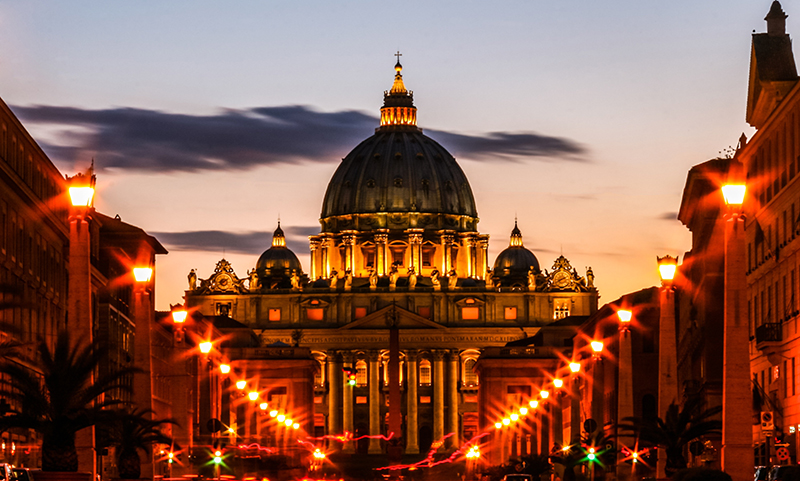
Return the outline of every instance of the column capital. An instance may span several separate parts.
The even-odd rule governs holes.
[[[342,358],[341,351],[333,349],[331,349],[326,351],[327,360],[330,362],[342,362]]]
[[[417,362],[419,357],[419,351],[415,350],[406,350],[405,353],[405,357],[407,362]]]
[[[450,351],[446,351],[446,354],[447,360],[452,362],[454,361],[458,361],[460,357],[458,353],[458,350],[448,350]]]
[[[342,362],[347,363],[353,363],[355,360],[355,354],[351,351],[339,351],[339,354],[342,360]]]
[[[380,233],[374,235],[374,239],[376,243],[378,243],[382,244],[387,242],[388,240],[388,234]]]
[[[447,351],[443,350],[433,350],[431,353],[434,360],[435,361],[442,361],[446,358],[445,357]]]
[[[417,245],[422,243],[423,237],[421,233],[419,233],[414,232],[408,234],[409,243],[413,245]]]
[[[346,234],[342,236],[342,243],[349,246],[353,246],[354,245],[356,240],[356,236],[353,234]]]
[[[367,360],[370,362],[376,362],[380,360],[380,352],[377,350],[369,350],[367,353]]]

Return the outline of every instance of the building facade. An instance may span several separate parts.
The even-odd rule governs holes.
[[[350,434],[363,440],[342,445],[343,452],[378,454],[386,451],[386,443],[380,436],[389,437],[389,380],[392,375],[390,337],[395,329],[399,340],[397,377],[401,387],[402,433],[396,433],[406,454],[425,453],[435,443],[452,450],[482,430],[478,415],[481,380],[474,367],[482,351],[545,332],[554,322],[570,316],[588,316],[597,310],[598,293],[591,268],[581,276],[563,255],[544,270],[535,255],[523,245],[522,232],[514,225],[508,246],[489,267],[487,235],[479,233],[477,208],[466,176],[449,152],[417,128],[413,94],[405,88],[399,62],[391,90],[385,92],[380,124],[375,133],[344,158],[331,179],[322,205],[321,233],[310,237],[311,265],[307,274],[294,253],[287,248],[281,226],[276,229],[271,245],[242,278],[222,259],[207,278],[198,280],[195,272],[190,273],[185,306],[206,316],[228,316],[255,332],[261,348],[287,345],[308,348],[316,364],[313,419],[306,420],[303,429],[318,436]],[[354,386],[348,385],[346,370],[354,372]],[[230,421],[243,426],[234,412]],[[257,390],[269,391],[268,382]]]

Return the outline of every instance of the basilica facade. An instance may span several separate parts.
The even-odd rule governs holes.
[[[350,433],[361,441],[343,444],[343,452],[383,453],[387,446],[380,436],[389,436],[390,333],[396,328],[398,334],[402,432],[398,437],[406,454],[425,452],[443,438],[442,449],[454,448],[484,429],[479,418],[481,380],[475,366],[484,351],[518,341],[532,345],[546,338],[548,327],[569,316],[588,316],[597,311],[598,293],[591,268],[580,274],[563,255],[544,266],[524,244],[521,231],[514,224],[507,247],[491,263],[488,254],[489,236],[478,231],[478,211],[467,177],[451,154],[417,127],[413,93],[405,88],[400,62],[396,63],[393,87],[385,92],[379,127],[343,159],[330,180],[322,205],[319,234],[309,237],[311,263],[307,271],[287,245],[279,224],[270,246],[241,278],[224,259],[202,280],[192,273],[185,296],[187,308],[210,318],[231,318],[253,333],[252,339],[225,352],[237,376],[255,379],[259,356],[252,354],[289,345],[308,350],[317,369],[310,387],[293,388],[292,379],[261,378],[253,381],[268,402],[280,401],[286,409],[304,413],[297,418],[304,432],[318,436]],[[239,427],[240,437],[263,440],[267,429],[257,422],[238,420],[236,410],[219,414]],[[347,383],[348,372],[354,373],[354,386]]]

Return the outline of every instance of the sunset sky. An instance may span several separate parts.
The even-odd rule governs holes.
[[[98,179],[97,210],[143,228],[158,238],[171,253],[157,259],[157,308],[180,302],[191,267],[205,279],[224,255],[242,278],[269,245],[278,217],[305,270],[309,270],[307,236],[319,232],[319,214],[326,185],[342,157],[377,128],[383,92],[392,86],[396,50],[401,52],[405,85],[414,92],[420,128],[454,154],[471,183],[481,221],[477,229],[490,235],[490,262],[507,246],[516,215],[526,245],[548,269],[562,252],[582,274],[591,265],[604,303],[658,282],[655,255],[682,254],[690,247],[690,233],[675,219],[688,169],[715,156],[754,131],[744,122],[751,32],[763,32],[771,0],[640,1],[412,1],[408,2],[328,1],[73,1],[3,0],[0,5],[0,94],[65,175],[85,169],[94,157]],[[800,0],[783,2],[788,33],[800,35]]]

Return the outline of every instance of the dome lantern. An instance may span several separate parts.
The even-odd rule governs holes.
[[[419,130],[416,126],[416,108],[413,104],[413,92],[406,89],[402,76],[402,66],[399,61],[400,52],[395,55],[399,58],[394,68],[396,72],[394,82],[390,90],[384,92],[384,104],[381,110],[381,126],[378,131],[393,129],[404,129]]]

